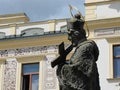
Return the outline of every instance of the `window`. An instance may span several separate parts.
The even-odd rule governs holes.
[[[22,84],[22,90],[38,90],[39,86],[38,82],[39,84],[39,63],[33,63],[31,64],[23,64],[22,67],[22,79],[23,77]]]
[[[114,78],[120,78],[120,45],[114,45],[113,48],[113,68]]]
[[[6,38],[5,37],[5,33],[4,32],[0,32],[0,39]]]
[[[25,30],[24,29],[21,33],[21,36],[29,36],[42,35],[44,34],[44,29],[42,28],[30,28]]]
[[[63,25],[65,26],[61,26],[60,29],[61,32],[68,32],[67,29],[67,25]]]

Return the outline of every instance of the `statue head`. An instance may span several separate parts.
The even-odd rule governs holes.
[[[73,46],[77,46],[78,42],[79,42],[83,39],[86,38],[86,33],[84,29],[84,23],[86,23],[82,20],[80,15],[79,14],[75,14],[77,15],[73,15],[75,16],[73,17],[67,21],[68,35],[68,40],[70,40],[72,42]]]

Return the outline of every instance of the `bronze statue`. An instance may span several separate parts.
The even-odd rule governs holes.
[[[96,61],[98,60],[99,52],[98,48],[96,44],[93,40],[88,40],[86,37],[86,33],[83,27],[84,27],[84,20],[82,20],[80,15],[78,14],[77,13],[74,17],[69,20],[68,20],[67,24],[68,28],[68,40],[72,41],[71,42],[71,44],[65,51],[64,47],[64,43],[61,43],[59,46],[59,52],[60,56],[54,61],[51,63],[53,67],[57,65],[57,70],[56,75],[57,73],[60,89],[61,90],[100,90],[99,81],[99,76]],[[75,48],[75,50],[73,54],[70,59],[71,60],[66,60],[66,58],[67,54],[71,51],[74,46]]]

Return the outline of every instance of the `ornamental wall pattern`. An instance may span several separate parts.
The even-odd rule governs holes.
[[[17,67],[17,63],[16,59],[8,59],[10,60],[6,60],[4,67],[3,80],[3,90],[16,90],[16,77]]]
[[[9,57],[15,57],[22,56],[35,55],[43,54],[48,53],[57,53],[57,50],[58,46],[56,45],[55,44],[53,49],[52,46],[42,46],[34,47],[20,48],[14,49],[4,50],[0,50],[0,58]]]
[[[17,63],[18,63],[16,59],[16,57],[21,56],[37,55],[41,55],[42,54],[46,55],[46,57],[43,61],[43,66],[42,64],[43,69],[43,73],[42,71],[43,77],[43,81],[42,90],[56,90],[57,86],[56,72],[56,68],[53,69],[51,66],[51,61],[53,61],[56,57],[57,52],[58,54],[58,45],[52,45],[50,46],[46,46],[30,47],[24,48],[14,49],[4,50],[0,50],[0,58],[6,58],[6,60],[4,64],[3,79],[3,90],[16,90],[16,81],[17,79],[15,78],[19,78],[15,75],[17,75]],[[67,45],[64,46],[67,47]]]
[[[57,88],[57,81],[56,72],[56,68],[52,68],[51,65],[51,61],[53,61],[55,59],[56,55],[54,54],[50,54],[52,55],[47,55],[44,61],[43,62],[43,68],[44,66],[43,71],[43,81],[42,90],[56,90]]]

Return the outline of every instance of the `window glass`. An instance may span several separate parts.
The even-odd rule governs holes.
[[[39,64],[37,63],[35,64],[23,64],[23,74],[28,73],[39,72]]]
[[[32,64],[23,64],[22,67],[22,73],[23,71],[22,76],[22,90],[38,90],[39,85],[38,87],[39,83],[39,63],[34,63]]]
[[[22,86],[23,89],[21,90],[29,90],[30,85],[29,84],[30,80],[30,76],[28,75],[24,75],[23,78],[23,88]]]
[[[113,69],[114,71],[113,70],[114,76],[114,78],[120,78],[120,45],[114,45],[113,48]]]
[[[114,59],[114,77],[116,78],[120,77],[120,59]]]
[[[120,56],[120,46],[114,46],[114,55],[115,57]]]
[[[35,74],[37,75],[32,75],[32,90],[38,90],[38,85],[39,79],[39,75]]]

